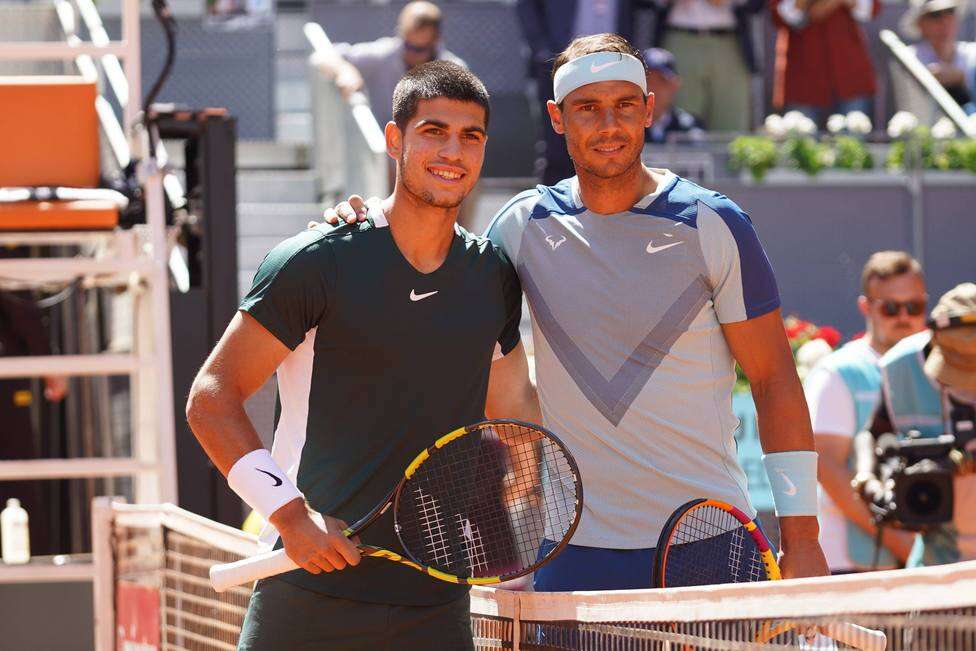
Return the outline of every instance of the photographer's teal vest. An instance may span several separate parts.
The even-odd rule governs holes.
[[[840,376],[852,397],[855,410],[856,431],[861,431],[867,427],[879,400],[881,383],[881,373],[876,361],[867,356],[861,349],[863,343],[851,342],[825,357],[820,363]],[[848,556],[857,568],[867,569],[872,566],[875,543],[873,537],[849,520],[845,523]],[[895,567],[896,561],[887,549],[882,548],[879,558],[878,568]],[[853,445],[848,460],[848,465],[853,475],[854,464]]]
[[[923,438],[936,437],[944,433],[944,423],[942,411],[942,393],[940,387],[924,374],[925,348],[931,340],[931,331],[926,331],[903,339],[884,355],[880,361],[882,379],[887,408],[898,438],[904,438],[910,430],[917,430]],[[931,530],[918,537],[908,563],[909,567],[950,563],[960,560],[956,529],[951,523]]]

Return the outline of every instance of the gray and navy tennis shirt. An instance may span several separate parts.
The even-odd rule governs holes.
[[[656,191],[625,212],[611,215],[592,214],[582,203],[576,177],[550,187],[541,186],[515,196],[494,219],[486,234],[514,263],[531,311],[538,389],[545,425],[564,439],[580,465],[585,494],[585,510],[573,544],[621,549],[652,548],[666,519],[678,505],[696,497],[725,500],[754,515],[748,494],[746,477],[737,460],[733,434],[738,424],[731,407],[735,365],[719,324],[739,322],[768,313],[781,305],[773,273],[748,215],[726,197],[662,170],[655,170],[664,176]]]

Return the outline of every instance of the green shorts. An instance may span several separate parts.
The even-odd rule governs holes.
[[[404,606],[367,603],[332,597],[304,589],[276,578],[258,582],[251,597],[238,644],[238,651],[408,651],[415,650],[474,651],[470,621],[470,601],[468,595],[446,604],[433,606]]]

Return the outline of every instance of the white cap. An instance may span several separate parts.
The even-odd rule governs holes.
[[[21,504],[18,498],[8,498],[7,503],[6,503],[8,508],[20,508]]]
[[[553,81],[554,97],[556,104],[561,103],[568,94],[585,85],[605,81],[626,81],[636,84],[646,96],[647,92],[646,75],[643,64],[634,56],[618,52],[603,51],[585,55],[572,60],[561,66],[556,72]]]

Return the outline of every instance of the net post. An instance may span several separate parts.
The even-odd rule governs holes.
[[[113,651],[115,639],[114,567],[112,547],[113,513],[112,504],[117,498],[101,496],[93,499],[91,511],[92,547],[92,559],[94,567],[93,593],[94,627],[94,651]]]

